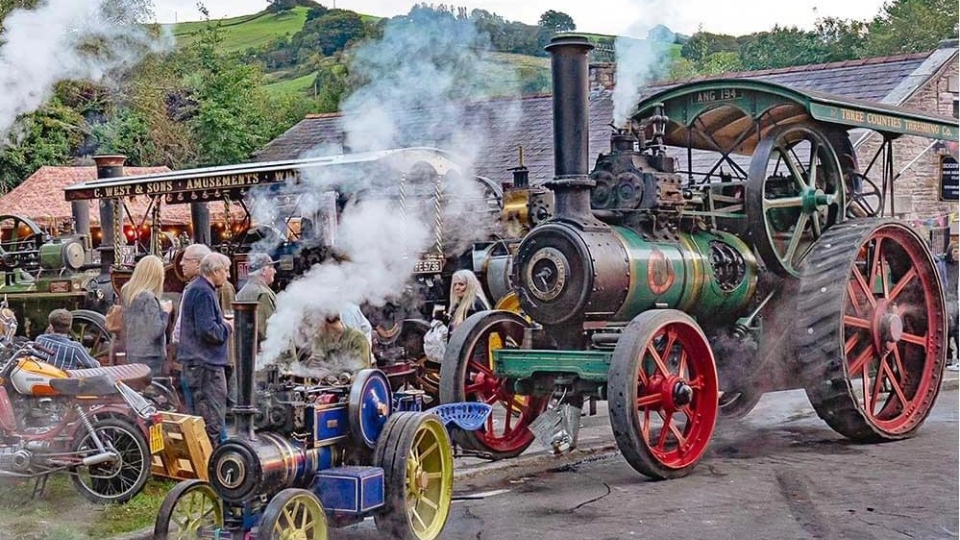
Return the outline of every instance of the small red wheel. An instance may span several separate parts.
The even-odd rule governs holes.
[[[705,453],[715,428],[718,412],[718,379],[713,355],[706,337],[695,321],[684,313],[674,310],[651,310],[638,315],[626,328],[614,351],[608,378],[610,419],[617,445],[628,462],[638,472],[656,479],[678,478],[689,474]]]
[[[922,424],[932,408],[939,392],[944,367],[946,326],[942,286],[932,257],[923,239],[903,223],[862,219],[843,225],[823,236],[803,268],[798,309],[803,316],[797,320],[796,335],[806,391],[816,412],[836,431],[856,441],[875,442],[911,436]]]
[[[490,404],[493,408],[484,426],[473,432],[454,430],[456,441],[465,449],[475,451],[495,459],[514,457],[523,452],[533,441],[534,435],[528,428],[531,422],[545,410],[549,400],[548,396],[519,396],[514,393],[511,381],[496,377],[493,372],[492,351],[501,348],[519,348],[523,340],[524,330],[530,323],[515,313],[504,311],[484,311],[471,316],[456,329],[449,342],[441,369],[440,393],[441,403],[472,401]]]

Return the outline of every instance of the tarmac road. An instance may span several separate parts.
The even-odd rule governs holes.
[[[599,404],[597,416],[583,418],[579,450],[558,458],[535,444],[517,459],[492,462],[463,456],[455,459],[455,498],[449,521],[439,540],[517,540],[710,539],[848,539],[865,540],[958,538],[958,412],[957,373],[948,371],[937,405],[915,438],[887,444],[856,445],[837,434],[816,416],[802,390],[766,394],[753,412],[740,422],[718,426],[708,454],[688,478],[655,483],[636,473],[616,451],[603,402]],[[372,520],[345,529],[331,530],[330,538],[346,540],[380,539]],[[149,530],[121,537],[130,540],[150,537]]]

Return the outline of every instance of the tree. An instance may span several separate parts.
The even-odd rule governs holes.
[[[571,31],[576,30],[576,25],[571,17],[565,13],[552,10],[548,10],[542,14],[538,22],[538,26],[558,32]]]
[[[829,62],[861,58],[865,56],[865,44],[868,32],[868,25],[862,21],[841,19],[828,17],[816,21],[815,31],[826,48]]]
[[[891,0],[886,2],[880,12],[869,25],[869,33],[867,37],[867,53],[872,56],[876,56],[929,51],[935,49],[941,40],[958,36],[958,3],[954,0]]]
[[[730,35],[718,34],[714,34],[706,32],[698,31],[685,42],[680,51],[681,56],[694,62],[700,62],[707,58],[709,55],[720,52],[738,52],[739,48],[736,38]]]
[[[325,55],[329,56],[344,49],[349,42],[360,39],[366,36],[366,28],[360,16],[352,11],[336,9],[330,10],[319,18],[306,22],[302,30],[293,36],[292,43],[295,48],[301,48],[305,47],[320,51]]]
[[[74,110],[62,104],[58,98],[54,97],[45,106],[34,112],[20,118],[15,128],[0,147],[0,192],[6,192],[19,184],[43,165],[65,165],[72,159],[73,151],[83,140],[87,130],[84,118]]]
[[[830,52],[828,48],[816,33],[801,30],[796,27],[781,27],[777,25],[771,31],[754,34],[755,39],[745,42],[740,49],[740,57],[744,68],[748,70],[755,70],[821,63],[828,61],[830,57]]]

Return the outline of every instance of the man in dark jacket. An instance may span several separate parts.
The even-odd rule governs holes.
[[[224,320],[216,289],[229,279],[230,259],[224,255],[217,253],[210,253],[201,261],[200,276],[188,285],[183,296],[178,357],[185,375],[187,386],[192,396],[195,412],[203,418],[206,425],[206,431],[214,448],[226,437],[225,422],[227,387],[225,369],[229,362],[228,352],[229,338],[232,331],[232,321]]]

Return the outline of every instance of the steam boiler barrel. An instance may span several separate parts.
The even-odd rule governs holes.
[[[306,488],[312,483],[318,470],[330,468],[334,459],[332,447],[306,448],[300,443],[271,432],[260,432],[256,440],[232,437],[217,447],[208,462],[208,476],[214,488],[225,502],[237,504],[251,501],[263,495],[268,496],[286,488]]]
[[[540,226],[525,238],[517,252],[516,275],[521,306],[536,322],[553,326],[576,324],[583,321],[628,321],[643,311],[659,308],[673,308],[682,310],[705,321],[738,315],[751,299],[756,287],[757,265],[749,247],[735,236],[720,232],[677,233],[670,239],[648,239],[629,228],[614,227],[601,231],[581,229],[573,225],[555,222]]]

